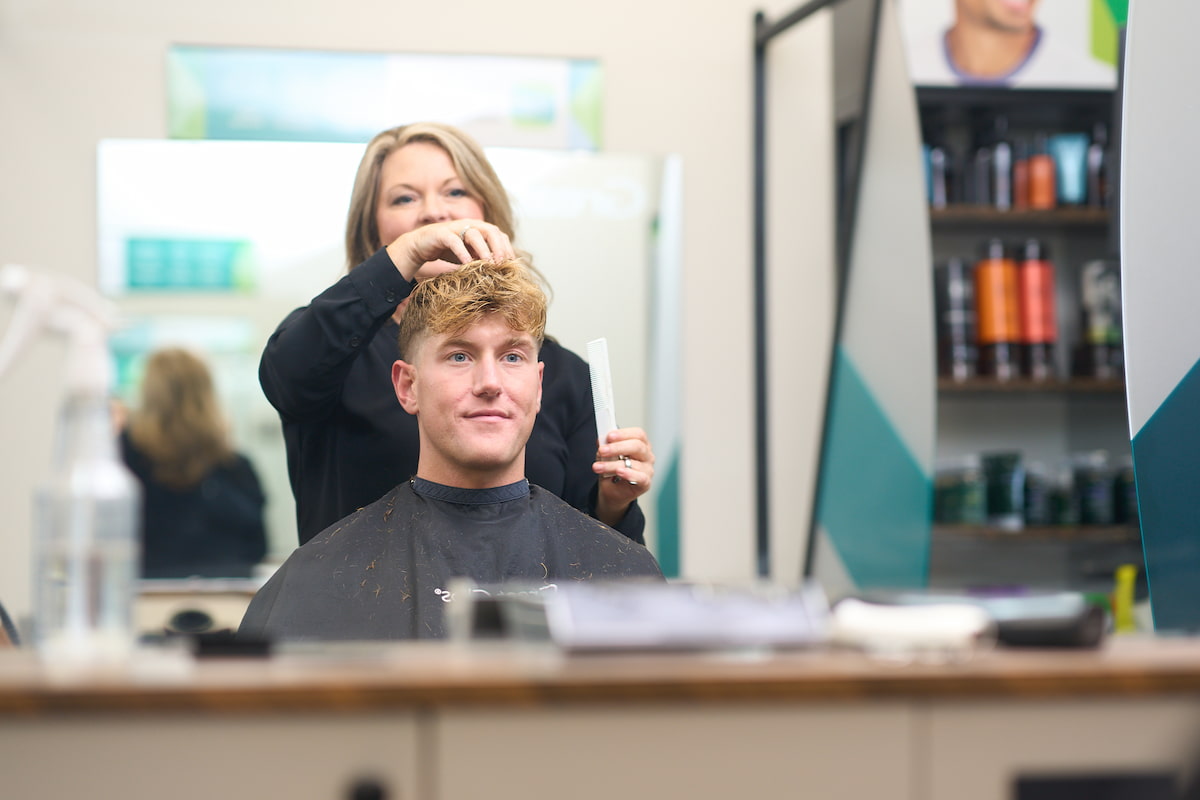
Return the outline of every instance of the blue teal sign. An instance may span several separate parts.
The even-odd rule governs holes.
[[[126,285],[129,290],[216,291],[251,291],[255,282],[251,244],[246,240],[147,238],[131,238],[126,241]]]

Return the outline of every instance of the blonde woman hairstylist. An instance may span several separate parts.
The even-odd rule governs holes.
[[[260,362],[260,383],[282,420],[301,544],[353,511],[372,502],[415,474],[419,448],[416,421],[401,408],[391,382],[391,366],[401,355],[396,341],[399,319],[414,283],[475,259],[529,258],[515,248],[513,216],[507,195],[479,144],[457,128],[435,123],[415,123],[381,132],[368,143],[355,179],[346,228],[347,274],[305,306],[290,313],[269,340]],[[650,488],[654,473],[654,452],[643,429],[626,428],[610,433],[607,442],[598,443],[585,361],[547,336],[539,357],[545,363],[542,405],[527,447],[526,473],[529,480],[641,544],[646,519],[635,500]]]

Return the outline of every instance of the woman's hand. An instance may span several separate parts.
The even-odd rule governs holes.
[[[600,477],[596,514],[599,520],[613,527],[623,519],[631,503],[649,490],[653,479],[655,459],[651,445],[644,430],[640,428],[622,428],[610,432],[605,443],[600,444],[593,470]]]
[[[425,225],[403,234],[387,246],[388,255],[406,280],[431,277],[473,260],[482,259],[502,260],[515,257],[515,251],[508,236],[492,223],[474,219],[459,219]]]

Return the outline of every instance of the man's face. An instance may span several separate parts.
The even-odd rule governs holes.
[[[960,16],[967,18],[973,23],[1012,33],[1020,33],[1030,30],[1034,24],[1034,16],[1038,0],[957,0]]]
[[[540,407],[543,364],[537,360],[537,347],[531,335],[512,330],[501,316],[488,315],[459,335],[428,335],[416,344],[412,362],[396,361],[392,374],[397,397],[406,411],[417,416],[420,435],[419,475],[429,481],[467,488],[485,488],[514,482],[524,478],[524,449]]]

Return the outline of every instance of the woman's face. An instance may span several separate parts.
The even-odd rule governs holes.
[[[376,212],[376,221],[382,245],[390,244],[402,235],[427,224],[456,219],[484,219],[483,205],[468,194],[447,153],[437,145],[427,142],[413,142],[394,151],[386,157],[381,166],[379,194]]]

